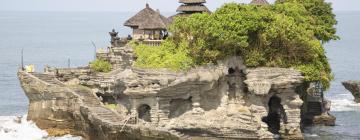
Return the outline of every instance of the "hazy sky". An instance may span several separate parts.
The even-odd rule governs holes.
[[[128,11],[136,12],[144,8],[146,2],[148,2],[152,8],[157,9],[164,12],[174,12],[179,5],[177,0],[0,0],[0,11],[55,11],[119,11],[123,12]],[[327,0],[328,2],[332,2],[333,6],[336,11],[360,11],[360,0]],[[207,5],[210,10],[214,10],[218,7],[227,2],[240,2],[247,3],[252,0],[207,0]],[[269,0],[269,2],[273,2],[275,0]]]

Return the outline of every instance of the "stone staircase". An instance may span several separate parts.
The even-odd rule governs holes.
[[[321,115],[322,111],[322,107],[321,102],[308,102],[307,109],[308,112],[306,112],[310,115],[316,116],[317,115]]]
[[[91,113],[89,114],[94,114],[101,120],[106,121],[113,124],[121,124],[124,120],[124,118],[119,116],[117,113],[103,106],[102,105],[99,99],[89,90],[84,88],[78,87],[72,87],[71,89],[77,94],[81,97],[84,104],[81,106],[87,108]]]
[[[96,107],[101,105],[100,100],[90,91],[89,91],[86,89],[78,87],[72,87],[71,89],[78,95],[81,97],[82,97],[82,102],[83,100],[84,105],[91,107]]]
[[[102,107],[88,107],[90,111],[92,114],[96,114],[97,117],[102,121],[107,122],[113,124],[123,124],[124,118],[121,117],[114,112],[106,108]]]
[[[41,73],[31,73],[32,75],[45,82],[51,85],[55,85],[64,86],[64,84],[60,81],[53,75]]]

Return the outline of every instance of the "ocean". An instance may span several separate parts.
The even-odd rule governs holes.
[[[132,32],[129,28],[122,26],[125,20],[135,13],[99,12],[8,12],[0,11],[0,117],[0,140],[65,140],[72,139],[77,140],[82,138],[73,136],[55,137],[48,137],[46,132],[38,129],[34,123],[26,120],[28,101],[20,85],[16,75],[17,71],[21,64],[21,50],[24,49],[24,63],[27,65],[34,64],[37,71],[42,71],[45,65],[60,67],[67,67],[70,59],[70,66],[73,67],[87,65],[89,61],[93,60],[95,55],[93,41],[96,48],[107,47],[110,38],[108,34],[113,28],[117,30],[121,36],[126,36]],[[326,44],[326,49],[335,77],[330,90],[326,92],[326,97],[332,101],[332,109],[331,113],[337,117],[337,125],[333,127],[308,127],[304,134],[307,139],[347,140],[360,139],[360,104],[353,103],[353,97],[340,83],[345,80],[360,80],[360,57],[357,56],[360,51],[360,33],[360,12],[336,12],[338,21],[338,33],[343,39]],[[17,123],[18,118],[22,119],[21,123]],[[164,15],[171,15],[170,12]]]

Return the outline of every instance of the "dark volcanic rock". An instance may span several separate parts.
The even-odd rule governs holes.
[[[346,82],[342,82],[342,83],[346,89],[350,91],[353,95],[355,98],[355,102],[360,103],[360,81],[344,81]]]

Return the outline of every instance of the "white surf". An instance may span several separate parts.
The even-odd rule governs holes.
[[[77,136],[67,135],[60,137],[50,137],[46,131],[40,129],[36,126],[34,122],[26,120],[26,116],[19,117],[13,116],[0,116],[0,139],[3,140],[82,140],[82,138]]]

